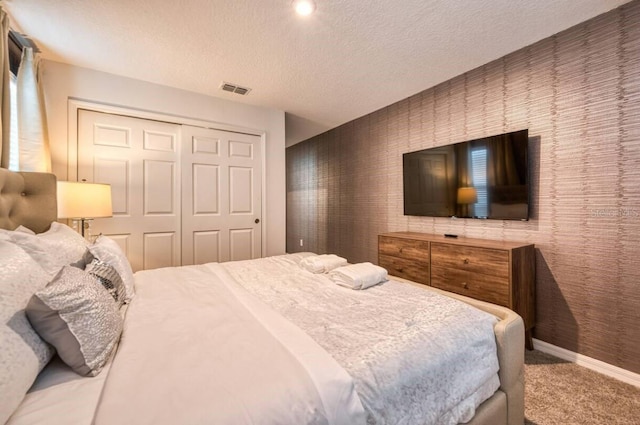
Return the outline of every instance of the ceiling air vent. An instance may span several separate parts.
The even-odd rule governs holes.
[[[222,90],[234,93],[241,95],[245,95],[248,94],[251,90],[250,88],[242,87],[235,84],[224,82],[223,81],[220,87]]]

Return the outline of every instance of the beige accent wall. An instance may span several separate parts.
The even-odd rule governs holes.
[[[536,243],[537,251],[537,323],[533,337],[640,374],[640,1],[636,1],[420,93],[287,149],[287,251],[333,252],[348,258],[352,262],[377,261],[377,234],[390,231],[414,231]],[[402,154],[407,152],[527,128],[530,136],[531,219],[527,222],[416,217],[403,216]]]

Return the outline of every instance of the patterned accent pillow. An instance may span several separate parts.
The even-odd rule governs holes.
[[[24,310],[31,296],[38,290],[45,287],[49,279],[45,271],[23,250],[0,235],[0,424],[4,424],[22,400],[41,370],[48,362],[54,354],[53,348],[40,338],[28,321]]]
[[[134,279],[132,270],[130,264],[123,251],[115,241],[104,235],[100,235],[93,245],[89,246],[89,252],[93,257],[111,265],[116,269],[121,278],[125,288],[125,302],[129,302],[135,295],[134,288]]]
[[[97,278],[100,282],[114,299],[116,302],[119,308],[124,304],[126,292],[123,282],[115,267],[107,263],[97,259],[93,259],[85,268],[85,272]]]
[[[78,374],[93,376],[97,375],[109,358],[121,334],[123,322],[117,306],[110,295],[95,277],[75,267],[65,266],[55,278],[44,288],[36,292],[31,298],[26,308],[27,317],[40,336],[55,347],[60,358]]]

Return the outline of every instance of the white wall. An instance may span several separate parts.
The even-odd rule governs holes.
[[[43,81],[53,165],[53,171],[59,179],[64,180],[68,177],[68,150],[69,146],[68,115],[68,100],[74,99],[188,118],[258,130],[266,134],[265,158],[266,162],[266,209],[263,213],[263,220],[266,224],[266,256],[285,253],[285,207],[286,203],[285,170],[285,115],[283,111],[247,105],[196,93],[51,61],[43,61]]]

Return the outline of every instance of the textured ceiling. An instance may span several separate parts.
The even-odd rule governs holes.
[[[289,0],[4,0],[3,5],[10,15],[13,28],[30,36],[48,59],[245,103],[283,110],[287,113],[287,146],[388,105],[623,4],[626,0],[317,0],[317,13],[302,19],[293,13]],[[252,88],[246,97],[220,91],[219,86],[222,80]]]

